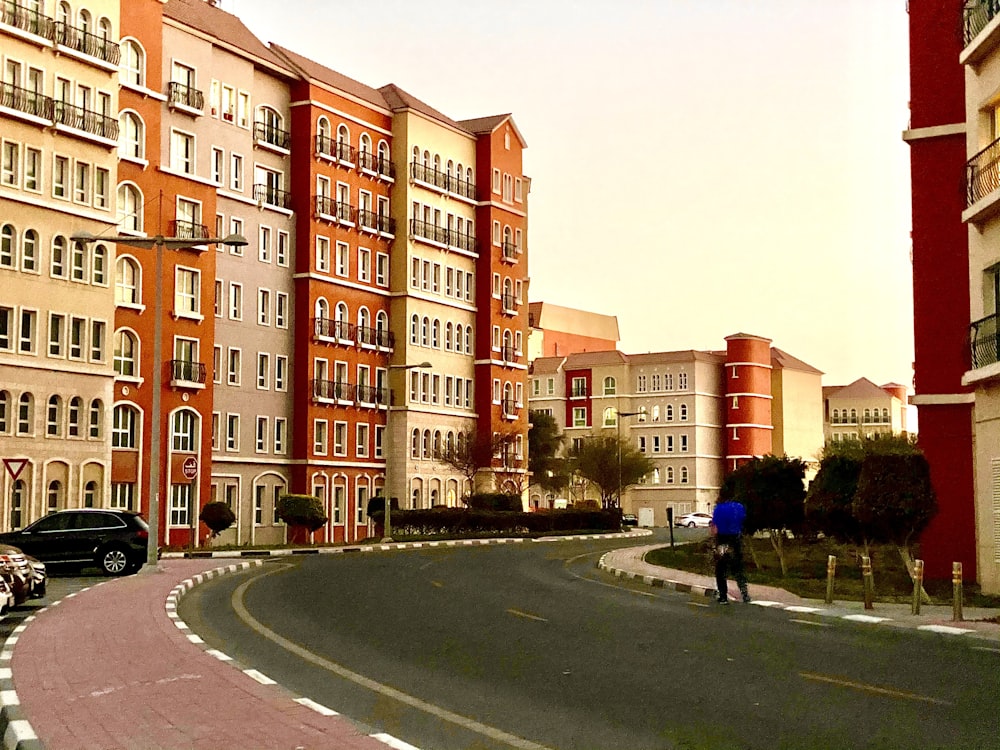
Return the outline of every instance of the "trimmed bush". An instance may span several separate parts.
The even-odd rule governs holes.
[[[217,536],[223,531],[231,527],[236,520],[235,515],[231,508],[225,502],[210,502],[203,507],[199,517],[200,521],[206,525],[211,531],[213,537]]]
[[[572,510],[540,511],[535,513],[455,508],[424,509],[393,511],[393,532],[398,535],[426,536],[447,535],[482,535],[497,536],[589,531],[620,531],[620,514],[617,509],[585,511]]]
[[[328,520],[320,500],[312,495],[302,495],[288,494],[280,497],[277,506],[277,514],[279,518],[290,526],[301,526],[306,528],[311,532],[315,531],[323,526]]]
[[[523,511],[523,504],[520,494],[496,493],[475,493],[469,497],[466,502],[469,508],[475,510],[518,512]]]

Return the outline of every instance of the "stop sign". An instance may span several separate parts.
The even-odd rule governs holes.
[[[185,478],[189,480],[192,480],[196,478],[198,474],[198,459],[194,456],[189,456],[184,459],[182,466],[182,473]]]

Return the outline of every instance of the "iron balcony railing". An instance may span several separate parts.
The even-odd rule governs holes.
[[[453,194],[475,200],[476,188],[475,184],[460,177],[454,176],[435,167],[425,165],[414,160],[411,164],[411,172],[413,179],[418,180],[442,189]]]
[[[120,61],[120,48],[117,43],[103,37],[70,25],[64,22],[56,22],[53,27],[53,41],[81,53],[101,60],[117,67]]]
[[[185,239],[202,240],[209,238],[208,226],[186,220],[172,220],[169,224],[172,237]]]
[[[387,158],[365,151],[360,151],[358,154],[359,163],[362,169],[366,169],[388,178],[395,179],[395,165]]]
[[[206,376],[207,372],[205,364],[191,361],[174,359],[169,362],[172,375],[172,380],[201,384],[206,383]]]
[[[518,410],[517,402],[511,398],[506,398],[501,401],[502,414],[506,417],[516,417]]]
[[[971,324],[970,330],[971,342],[972,366],[975,369],[999,362],[997,334],[999,313],[995,313]]]
[[[586,397],[589,395],[586,386],[573,386],[571,390],[571,397],[578,398],[582,397]]]
[[[971,207],[976,202],[1000,187],[1000,138],[974,156],[967,162],[966,169],[967,207]]]
[[[0,83],[0,106],[19,111],[43,119],[51,121],[53,118],[54,102],[51,98],[27,89],[22,88],[8,83]]]
[[[53,19],[42,14],[35,10],[27,8],[14,0],[4,0],[0,5],[0,22],[27,32],[50,40],[54,38],[54,29],[55,23]]]
[[[388,216],[364,209],[357,210],[358,223],[363,227],[388,234],[395,234],[395,220]]]
[[[278,148],[289,149],[291,140],[290,132],[282,129],[270,124],[258,121],[254,125],[254,136],[257,141],[265,143]]]
[[[471,252],[478,252],[478,242],[474,236],[460,233],[454,230],[417,219],[410,219],[410,231],[414,236]]]
[[[387,389],[369,385],[356,385],[357,401],[370,404],[384,404],[388,402],[388,396]]]
[[[368,326],[363,326],[359,325],[355,327],[356,341],[360,344],[385,348],[392,348],[394,343],[394,338],[391,332],[381,329]]]
[[[964,44],[968,45],[989,23],[996,15],[1000,14],[1000,0],[966,0],[963,9]]]
[[[180,105],[197,110],[203,110],[204,106],[204,96],[202,91],[178,82],[172,81],[168,83],[168,102],[172,105]]]
[[[353,384],[346,382],[325,380],[321,379],[314,379],[312,382],[312,390],[314,398],[332,400],[353,401],[355,396],[356,388]]]
[[[317,155],[325,156],[354,164],[356,157],[356,149],[346,142],[335,140],[327,136],[321,135],[316,135],[316,151]]]
[[[61,101],[55,100],[53,104],[53,111],[52,120],[56,123],[97,136],[112,140],[117,140],[119,129],[118,121],[106,115]]]
[[[314,318],[314,332],[317,337],[321,337],[341,340],[354,341],[356,330],[356,326],[350,322],[322,317]]]
[[[507,241],[502,242],[502,255],[505,260],[516,260],[518,249],[515,243]]]
[[[506,362],[515,362],[517,359],[517,355],[516,348],[512,345],[505,345],[501,347],[502,359]]]
[[[253,194],[254,200],[267,205],[290,209],[292,201],[290,192],[288,191],[264,184],[255,184],[253,188]]]
[[[340,221],[355,223],[356,215],[356,209],[348,203],[337,201],[328,196],[320,195],[314,196],[316,209],[316,213],[325,216],[331,216]]]
[[[515,295],[511,293],[505,293],[501,295],[503,311],[508,312],[516,312],[517,308],[517,301]]]

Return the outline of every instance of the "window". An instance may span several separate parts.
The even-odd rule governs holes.
[[[67,182],[69,177],[69,161],[68,157],[60,156],[55,156],[53,163],[53,197],[65,199],[68,198]]]
[[[262,326],[270,326],[270,299],[271,295],[269,290],[263,289],[258,289],[258,324]]]
[[[679,407],[679,417],[680,421],[687,421],[688,417],[688,404],[681,404]]]
[[[187,174],[195,174],[195,144],[194,135],[176,130],[171,130],[171,169]]]
[[[211,170],[211,180],[218,185],[221,185],[223,180],[224,160],[224,153],[223,149],[216,147],[212,147]]]
[[[276,391],[283,392],[286,390],[288,363],[287,355],[276,355],[275,360],[274,374],[275,380],[274,386]]]
[[[171,446],[173,451],[194,452],[197,448],[197,441],[196,437],[198,416],[195,412],[189,409],[181,409],[174,413],[171,422]]]
[[[614,407],[607,407],[604,411],[604,426],[609,427],[617,426],[617,412]]]
[[[132,332],[124,329],[115,332],[113,361],[114,369],[117,375],[130,378],[137,376],[137,366],[139,351],[138,340]]]
[[[128,39],[121,42],[121,56],[119,66],[119,73],[121,82],[128,85],[141,87],[145,86],[145,56],[142,48],[136,40]]]
[[[140,304],[140,268],[137,262],[131,257],[124,256],[118,259],[116,266],[115,301],[117,305],[126,306],[134,306]]]
[[[572,412],[573,418],[573,427],[587,427],[587,410],[583,407],[574,407]]]
[[[328,273],[330,266],[330,241],[327,237],[318,236],[316,239],[316,270],[322,273]]]
[[[688,387],[688,377],[687,373],[680,373],[678,376],[678,388],[681,390],[686,390]]]
[[[358,276],[360,281],[365,282],[371,282],[371,252],[369,249],[359,248],[358,253]]]
[[[348,244],[343,242],[338,241],[336,244],[336,275],[341,276],[349,276],[349,255],[350,249]]]
[[[20,157],[20,144],[14,142],[4,141],[2,145],[2,162],[0,162],[0,183],[6,185],[17,186],[20,181],[19,177]]]
[[[138,233],[143,231],[143,219],[142,214],[143,198],[141,192],[133,185],[125,183],[118,186],[117,215],[118,223],[122,231]]]
[[[65,336],[66,323],[65,316],[61,314],[51,313],[49,319],[48,355],[51,357],[60,357],[64,356]]]
[[[106,246],[102,244],[99,244],[94,247],[92,261],[91,274],[92,284],[100,286],[104,286],[107,282],[106,276],[107,268],[108,252]]]
[[[57,437],[61,435],[62,427],[62,413],[63,403],[61,398],[57,395],[52,395],[49,399],[47,404],[46,421],[46,435],[52,437]]]
[[[22,309],[21,314],[19,337],[18,352],[25,354],[35,354],[36,350],[36,346],[35,342],[37,322],[37,311]]]
[[[616,382],[615,378],[609,376],[604,379],[604,395],[616,395]]]
[[[587,396],[587,389],[586,378],[582,377],[573,377],[571,383],[571,393],[572,397],[583,397]]]
[[[230,167],[230,186],[232,190],[239,192],[243,192],[244,178],[244,160],[242,155],[235,154],[231,154]]]
[[[257,416],[256,420],[255,439],[255,451],[258,453],[267,453],[269,433],[269,419],[265,416]]]
[[[228,353],[228,385],[239,386],[241,382],[241,349],[229,348]]]
[[[270,381],[270,355],[267,353],[258,353],[257,372],[257,388],[263,390],[269,389]]]
[[[144,161],[145,153],[145,135],[144,122],[137,113],[127,110],[120,113],[119,118],[119,138],[118,151],[120,159]]]
[[[338,421],[334,423],[334,455],[339,456],[347,456],[348,423]]]
[[[176,315],[180,317],[191,317],[200,319],[200,272],[196,269],[177,267],[175,273],[175,289],[174,310]]]
[[[314,420],[313,437],[313,453],[319,455],[326,455],[328,448],[328,422],[325,420],[318,420]]]
[[[227,414],[226,425],[226,451],[239,451],[240,425],[240,414]]]
[[[242,284],[231,281],[229,297],[230,302],[229,311],[229,317],[233,320],[242,320]]]
[[[688,435],[683,433],[680,437],[680,452],[688,452]]]
[[[135,503],[136,485],[132,483],[112,482],[111,487],[110,507],[114,508],[130,510],[134,509]]]
[[[71,254],[71,279],[75,281],[86,281],[86,249],[81,242],[74,242]]]
[[[637,392],[646,392],[647,388],[647,375],[639,375],[637,378]]]
[[[287,267],[289,262],[288,252],[289,248],[289,233],[282,231],[277,231],[276,261],[277,265],[284,267]]]
[[[275,299],[275,326],[279,328],[288,328],[288,297],[287,293],[277,291]]]
[[[169,508],[170,512],[169,522],[171,526],[188,526],[189,524],[191,502],[192,502],[192,485],[186,482],[179,484],[171,484],[170,489],[170,504]]]
[[[69,403],[68,418],[68,437],[81,437],[81,423],[83,403],[81,398],[78,396],[72,398]]]
[[[18,401],[17,421],[16,428],[16,434],[21,435],[27,435],[32,434],[34,417],[33,408],[34,402],[30,393],[22,393]]]
[[[281,455],[285,452],[285,448],[287,436],[287,419],[283,417],[275,417],[274,424],[273,453]]]
[[[689,481],[689,474],[688,467],[682,466],[680,469],[680,484],[687,484]]]
[[[41,192],[42,188],[40,180],[41,176],[41,170],[42,152],[38,149],[26,147],[24,155],[25,160],[24,167],[24,189],[28,191],[37,192]]]

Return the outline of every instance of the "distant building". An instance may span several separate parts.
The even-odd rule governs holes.
[[[618,434],[652,459],[655,468],[642,484],[623,491],[622,504],[625,511],[652,508],[656,525],[666,525],[668,506],[677,515],[693,511],[710,511],[725,472],[753,457],[770,453],[797,456],[814,463],[823,445],[821,371],[770,345],[770,339],[744,334],[727,337],[727,351],[690,350],[632,355],[610,350],[535,359],[529,378],[529,409],[550,413],[567,439],[567,447],[599,434]],[[552,507],[555,497],[534,486],[529,491],[529,506],[537,508]],[[595,495],[582,484],[575,483],[567,490],[568,500],[577,501]],[[632,416],[618,416],[626,412],[637,412]]]
[[[898,434],[907,432],[907,412],[908,400],[906,387],[895,383],[878,386],[866,378],[860,378],[847,386],[823,386],[823,404],[824,408],[823,425],[824,437],[827,442],[869,438],[882,434]]]
[[[529,307],[529,323],[528,356],[529,361],[542,357],[565,356],[569,354],[593,351],[606,351],[616,349],[619,341],[618,321],[616,317],[556,305],[544,302],[530,302]]]

